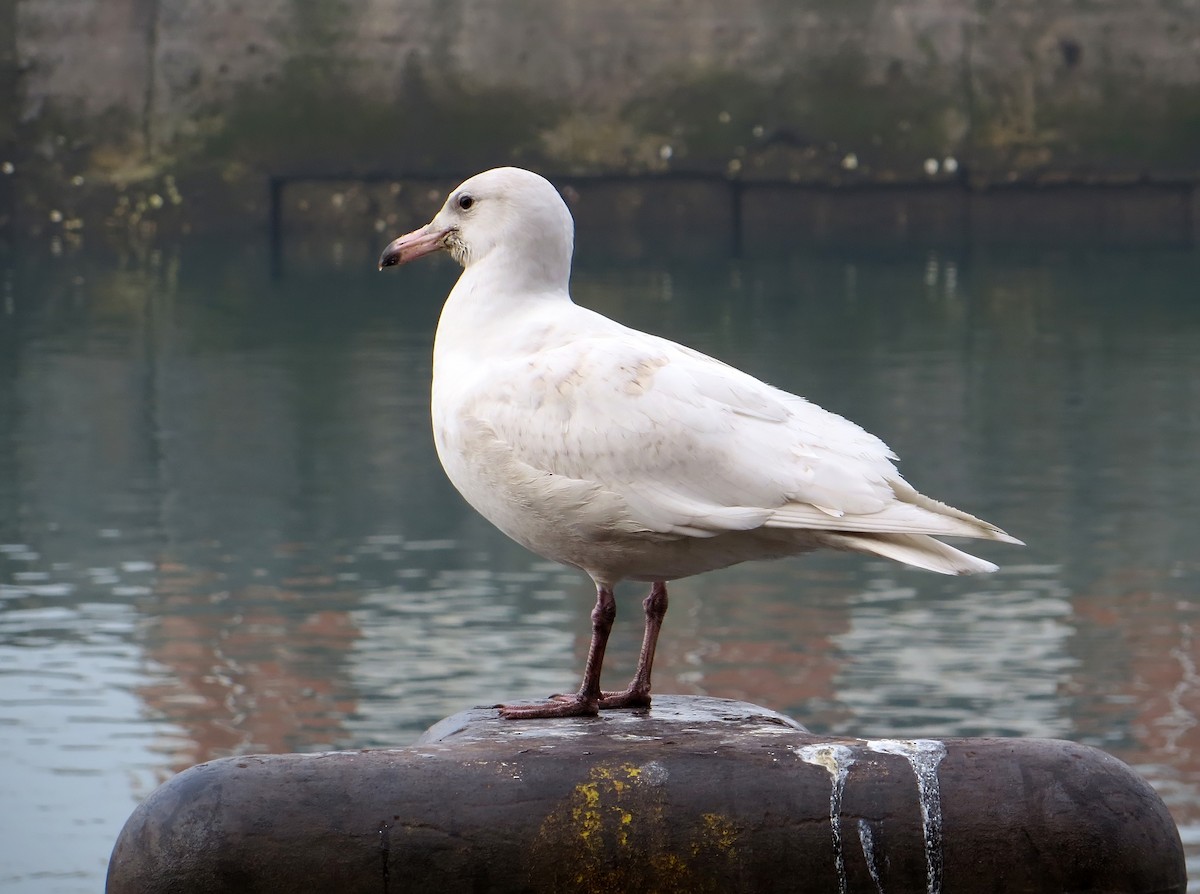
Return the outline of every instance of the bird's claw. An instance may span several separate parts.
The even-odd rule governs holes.
[[[580,717],[597,716],[600,707],[596,700],[590,700],[577,695],[572,696],[554,695],[547,702],[524,705],[498,705],[501,718],[507,719],[533,719],[567,717]]]
[[[526,719],[580,716],[595,716],[599,710],[616,709],[647,708],[651,705],[650,692],[632,688],[618,692],[602,692],[598,701],[593,701],[577,693],[556,693],[549,696],[547,702],[524,705],[495,705],[505,719]]]
[[[599,709],[640,708],[648,708],[651,704],[651,697],[649,692],[631,688],[620,692],[603,692],[599,702]]]

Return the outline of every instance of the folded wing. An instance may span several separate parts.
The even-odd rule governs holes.
[[[525,467],[576,481],[617,497],[625,509],[621,525],[662,535],[698,537],[763,528],[831,532],[831,545],[874,553],[940,571],[989,570],[995,567],[921,535],[962,536],[1020,543],[993,525],[917,493],[898,473],[887,445],[854,423],[704,355],[668,341],[621,328],[549,348],[492,373],[511,382],[504,399],[475,403],[470,411]]]

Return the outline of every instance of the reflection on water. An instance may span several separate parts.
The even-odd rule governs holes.
[[[403,745],[438,718],[473,704],[536,697],[578,685],[593,594],[586,578],[525,553],[471,513],[440,474],[427,427],[431,329],[454,270],[431,263],[384,277],[372,272],[373,247],[288,258],[284,279],[271,282],[259,247],[195,247],[143,258],[25,256],[5,271],[0,306],[0,728],[0,819],[0,887],[71,892],[97,889],[115,836],[135,802],[164,778],[196,762],[235,753]],[[583,257],[576,275],[577,299],[623,320],[692,344],[856,419],[895,447],[912,482],[1025,538],[1030,547],[979,546],[1003,571],[987,578],[948,579],[860,557],[829,555],[732,569],[677,583],[656,669],[656,689],[747,699],[789,713],[816,730],[867,736],[1031,735],[1069,738],[1106,747],[1150,777],[1173,809],[1200,880],[1200,555],[1200,478],[1193,474],[1200,423],[1200,260],[1195,253],[1142,252],[1056,256],[840,255],[632,262]],[[608,665],[617,683],[631,672],[640,636],[639,587],[625,585]]]

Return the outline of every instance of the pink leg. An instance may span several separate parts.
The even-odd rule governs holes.
[[[625,692],[603,693],[599,703],[601,709],[613,708],[644,707],[650,705],[651,675],[657,640],[668,606],[668,596],[665,582],[655,582],[652,586],[650,593],[643,602],[645,613],[645,629],[643,642],[634,678]]]
[[[611,588],[597,585],[597,602],[591,614],[592,634],[582,684],[578,693],[572,696],[557,696],[546,702],[527,705],[499,705],[501,716],[507,719],[527,719],[597,715],[601,698],[600,675],[607,643],[616,613],[616,604]]]

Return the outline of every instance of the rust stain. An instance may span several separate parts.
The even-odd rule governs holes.
[[[733,856],[739,833],[738,827],[728,817],[715,813],[706,813],[701,816],[702,824],[692,844],[693,854],[699,854],[706,851],[718,851]]]
[[[640,767],[631,763],[592,765],[585,780],[579,781],[558,807],[545,818],[526,858],[532,890],[585,894],[629,890],[677,894],[720,891],[720,882],[711,874],[714,858],[722,865],[737,859],[738,827],[721,813],[690,814],[687,826],[680,827],[680,816],[668,815],[664,786],[647,784]]]

